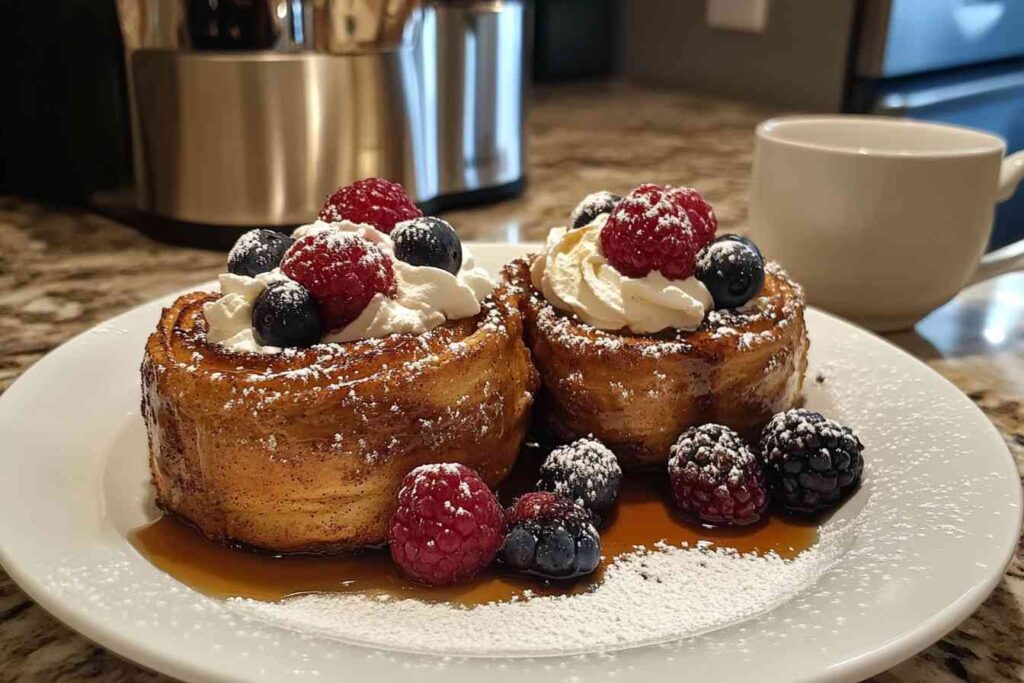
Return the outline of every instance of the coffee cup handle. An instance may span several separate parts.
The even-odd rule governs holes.
[[[1006,273],[1024,269],[1024,238],[1011,244],[988,253],[981,260],[979,266],[972,277],[969,284],[986,280]],[[1002,202],[1012,197],[1024,177],[1024,151],[1020,151],[1007,157],[1003,160],[999,179],[999,186],[997,194],[997,201]]]

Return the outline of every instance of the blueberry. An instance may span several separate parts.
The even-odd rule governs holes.
[[[563,526],[555,526],[543,534],[538,545],[536,555],[536,566],[539,572],[551,576],[560,576],[572,573],[573,564],[576,557],[576,542],[572,535]]]
[[[739,242],[753,249],[757,254],[763,258],[762,254],[758,246],[751,240],[745,236],[734,234],[726,234],[719,237],[719,239]]]
[[[462,247],[458,236],[450,224],[442,219],[435,217],[420,217],[397,224],[391,235],[395,248],[395,254],[398,259],[411,265],[432,267],[444,270],[454,275],[458,273],[462,264]]]
[[[233,274],[254,277],[258,274],[272,270],[279,266],[284,254],[294,242],[290,237],[269,229],[254,229],[243,234],[235,243],[228,255],[228,271]]]
[[[601,546],[599,537],[588,535],[582,535],[578,541],[576,551],[576,559],[577,571],[581,574],[586,574],[595,570],[600,563],[601,555]]]
[[[600,215],[610,213],[622,197],[606,191],[599,191],[586,196],[575,208],[570,215],[570,224],[572,229],[583,227],[589,224]]]
[[[253,306],[253,327],[258,339],[262,344],[280,347],[307,347],[319,342],[322,334],[322,324],[319,307],[312,294],[298,283],[290,280],[271,284],[257,298]]]
[[[723,235],[700,251],[697,257],[695,276],[707,287],[713,298],[716,309],[734,308],[742,305],[755,296],[762,288],[764,281],[764,261],[758,249],[748,240],[735,235]]]
[[[522,495],[506,513],[509,527],[500,555],[503,563],[512,569],[550,579],[570,579],[593,572],[599,564],[601,549],[600,537],[588,511],[562,495],[550,492],[533,492]]]
[[[599,564],[601,549],[600,538],[593,524],[581,521],[548,520],[528,522],[513,527],[508,533],[501,551],[502,562],[512,569],[550,579],[570,579],[593,572]]]
[[[523,570],[529,569],[533,563],[536,553],[537,540],[533,533],[522,527],[516,527],[507,536],[504,543],[503,552],[504,561],[510,566],[516,569]]]

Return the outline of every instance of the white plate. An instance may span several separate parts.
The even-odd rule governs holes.
[[[0,399],[0,478],[6,485],[0,500],[0,561],[23,589],[58,618],[100,644],[147,667],[188,680],[289,680],[309,677],[392,680],[411,675],[421,680],[597,680],[617,674],[633,680],[732,679],[755,677],[761,680],[856,680],[886,669],[931,644],[967,617],[995,587],[1018,541],[1021,491],[1017,473],[1003,441],[988,420],[955,387],[907,354],[856,327],[812,309],[806,315],[812,341],[806,404],[854,425],[866,446],[866,483],[839,516],[859,515],[860,524],[843,556],[813,585],[767,614],[690,639],[606,653],[540,658],[433,657],[356,646],[255,621],[175,582],[138,555],[125,539],[128,531],[153,518],[145,458],[145,434],[139,414],[138,368],[144,340],[171,297],[135,309],[73,339],[36,364]],[[480,245],[474,248],[482,264],[493,269],[522,251],[522,246]]]

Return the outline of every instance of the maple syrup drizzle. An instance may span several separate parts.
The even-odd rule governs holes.
[[[595,573],[568,583],[546,583],[537,579],[519,576],[492,567],[467,584],[430,588],[405,578],[392,562],[386,548],[336,556],[291,555],[279,556],[243,551],[208,541],[197,531],[171,514],[131,532],[130,540],[134,547],[156,566],[193,589],[217,598],[239,597],[270,601],[310,592],[353,593],[372,596],[383,594],[398,598],[415,598],[430,602],[447,602],[468,606],[522,597],[527,590],[536,595],[576,594],[590,590],[602,581],[605,566],[619,555],[634,551],[637,545],[652,548],[659,540],[678,547],[686,543],[691,547],[702,541],[748,553],[765,554],[772,551],[789,560],[817,542],[817,525],[773,514],[757,525],[739,528],[714,528],[693,524],[676,514],[669,499],[664,475],[655,472],[626,475],[615,512],[601,531],[603,562]],[[533,480],[530,467],[518,468],[500,493],[504,503],[521,489],[519,484]]]

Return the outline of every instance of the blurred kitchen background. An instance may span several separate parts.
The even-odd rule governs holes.
[[[88,206],[136,224],[161,224],[169,232],[213,233],[224,226],[292,225],[309,220],[329,190],[363,176],[380,175],[400,181],[428,211],[504,200],[519,195],[529,179],[524,138],[533,83],[551,89],[572,81],[613,80],[769,105],[780,111],[847,112],[942,121],[982,128],[1006,138],[1010,152],[1024,148],[1024,1],[1014,0],[415,0],[0,0],[0,56],[6,66],[0,115],[0,193]],[[999,208],[993,247],[1024,237],[1024,192]]]

